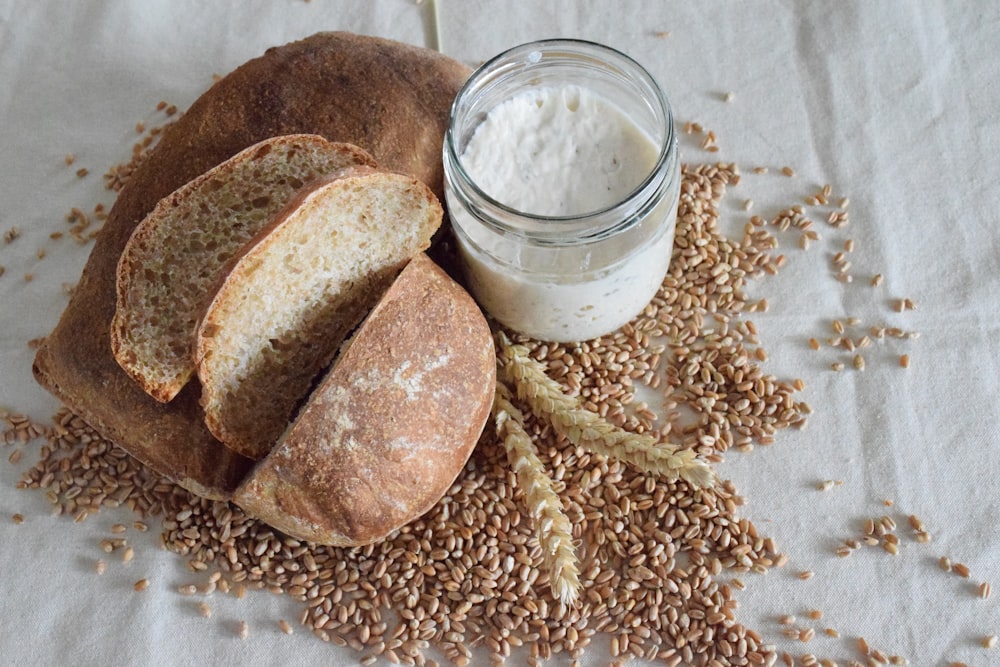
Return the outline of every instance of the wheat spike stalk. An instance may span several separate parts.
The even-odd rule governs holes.
[[[525,492],[526,503],[535,522],[543,555],[543,562],[549,573],[549,581],[554,597],[567,606],[571,606],[578,597],[580,587],[577,556],[572,541],[571,524],[563,509],[559,498],[535,451],[531,438],[523,427],[523,415],[510,402],[509,390],[498,382],[493,411],[498,433],[506,450],[508,460],[516,475],[518,483]]]
[[[547,419],[558,433],[574,444],[606,457],[622,460],[648,473],[662,476],[670,480],[682,479],[699,488],[711,486],[714,482],[714,474],[707,463],[697,458],[695,452],[681,449],[672,444],[660,442],[651,435],[633,433],[615,426],[583,407],[579,400],[564,393],[558,383],[548,377],[542,364],[531,358],[526,347],[513,343],[501,332],[498,343],[501,375],[516,388],[518,399],[526,402],[534,413]]]

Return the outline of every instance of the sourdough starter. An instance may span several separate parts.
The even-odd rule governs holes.
[[[642,185],[657,164],[660,147],[612,103],[581,86],[571,85],[527,89],[493,108],[473,134],[460,159],[470,178],[485,194],[510,209],[535,218],[542,217],[544,239],[520,238],[521,247],[512,247],[511,234],[494,235],[481,228],[464,207],[451,207],[451,216],[467,242],[460,244],[471,290],[483,307],[501,323],[537,338],[556,341],[586,340],[615,330],[637,315],[654,295],[667,270],[672,247],[678,188],[675,175],[667,195],[635,223],[647,229],[582,238],[559,235],[559,229],[573,223],[565,218],[591,215],[616,206]]]

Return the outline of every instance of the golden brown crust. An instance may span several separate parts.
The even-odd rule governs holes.
[[[233,500],[250,514],[295,537],[324,544],[348,546],[367,544],[382,538],[427,511],[447,491],[470,456],[488,416],[495,388],[495,352],[488,324],[473,299],[424,254],[413,259],[359,329],[288,432],[234,494]]]
[[[205,429],[194,382],[169,404],[160,405],[133,383],[112,358],[109,331],[115,305],[115,272],[119,256],[135,226],[152,210],[158,201],[192,179],[258,141],[282,134],[313,133],[367,149],[383,167],[412,173],[441,195],[441,144],[452,99],[468,74],[466,67],[435,52],[387,40],[342,33],[321,33],[299,42],[271,49],[213,85],[176,123],[166,129],[158,147],[133,174],[109,215],[70,303],[57,326],[37,352],[34,369],[37,380],[94,427],[148,465],[192,491],[208,497],[227,499],[251,463],[221,446]]]

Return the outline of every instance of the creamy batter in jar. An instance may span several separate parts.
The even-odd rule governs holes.
[[[470,290],[486,311],[504,325],[542,340],[571,341],[588,339],[613,331],[637,315],[654,295],[667,270],[672,247],[680,175],[672,117],[667,100],[649,74],[627,56],[597,44],[572,40],[552,40],[523,45],[498,56],[476,71],[456,99],[444,149],[446,197]]]

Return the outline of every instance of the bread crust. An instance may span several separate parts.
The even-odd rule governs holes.
[[[120,254],[134,228],[164,196],[247,147],[274,135],[316,133],[332,141],[352,143],[370,152],[382,166],[414,175],[442,195],[441,144],[453,98],[470,72],[464,65],[432,51],[392,41],[344,33],[321,33],[298,42],[270,49],[214,84],[176,123],[166,128],[157,147],[130,177],[109,214],[72,297],[57,326],[38,349],[33,368],[37,380],[90,425],[148,466],[193,492],[209,498],[227,499],[251,466],[251,462],[222,446],[204,427],[197,383],[190,383],[170,404],[160,404],[141,390],[116,363],[111,353],[110,322],[115,310],[115,272]]]
[[[474,300],[425,255],[419,255],[410,262],[359,329],[276,447],[257,465],[232,498],[243,510],[296,538],[337,546],[357,546],[377,541],[426,512],[443,496],[468,460],[489,415],[495,389],[496,358],[489,326]]]

